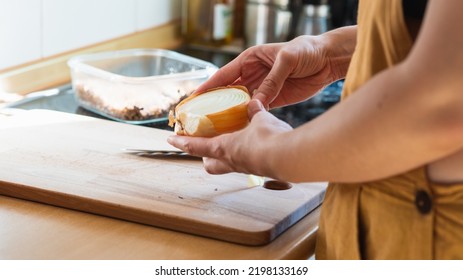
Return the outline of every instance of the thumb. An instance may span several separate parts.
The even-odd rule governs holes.
[[[264,112],[266,111],[261,101],[257,99],[254,99],[250,101],[248,105],[248,116],[250,121],[254,116],[256,114],[260,112]]]

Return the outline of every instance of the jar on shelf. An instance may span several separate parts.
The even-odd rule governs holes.
[[[217,47],[230,43],[232,39],[233,29],[232,31],[233,19],[233,1],[229,0],[184,0],[182,4],[183,6],[183,31],[187,44],[194,45],[212,46]]]

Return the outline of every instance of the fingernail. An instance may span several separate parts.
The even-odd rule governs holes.
[[[267,101],[267,96],[265,94],[261,93],[255,93],[257,94],[253,95],[252,99],[255,99],[260,101],[262,105],[265,109],[266,110],[268,111],[269,109],[269,104],[268,106],[266,99]]]
[[[252,99],[256,99],[262,102],[263,104],[266,98],[266,96],[262,93],[255,93],[252,97]]]
[[[259,99],[255,99],[255,101],[257,104],[259,108],[259,109],[264,110],[265,110],[265,109],[262,103]]]
[[[167,141],[170,145],[171,144],[175,142],[175,136],[174,135],[170,135],[169,137],[168,135]]]

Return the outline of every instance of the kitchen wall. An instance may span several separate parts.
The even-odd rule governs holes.
[[[181,17],[181,0],[0,0],[0,71],[81,48],[94,44],[162,25]]]

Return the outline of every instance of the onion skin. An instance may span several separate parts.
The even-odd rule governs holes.
[[[201,137],[211,137],[226,133],[237,131],[247,126],[249,122],[247,108],[249,101],[251,97],[246,87],[242,86],[228,86],[209,89],[203,92],[196,92],[191,95],[179,103],[175,108],[174,112],[170,112],[169,117],[169,125],[172,126],[176,125],[174,130],[177,135],[183,135]],[[222,111],[200,116],[196,115],[193,117],[187,113],[180,110],[182,106],[196,97],[202,94],[230,88],[234,88],[242,91],[247,94],[246,100],[239,104],[228,108]]]

